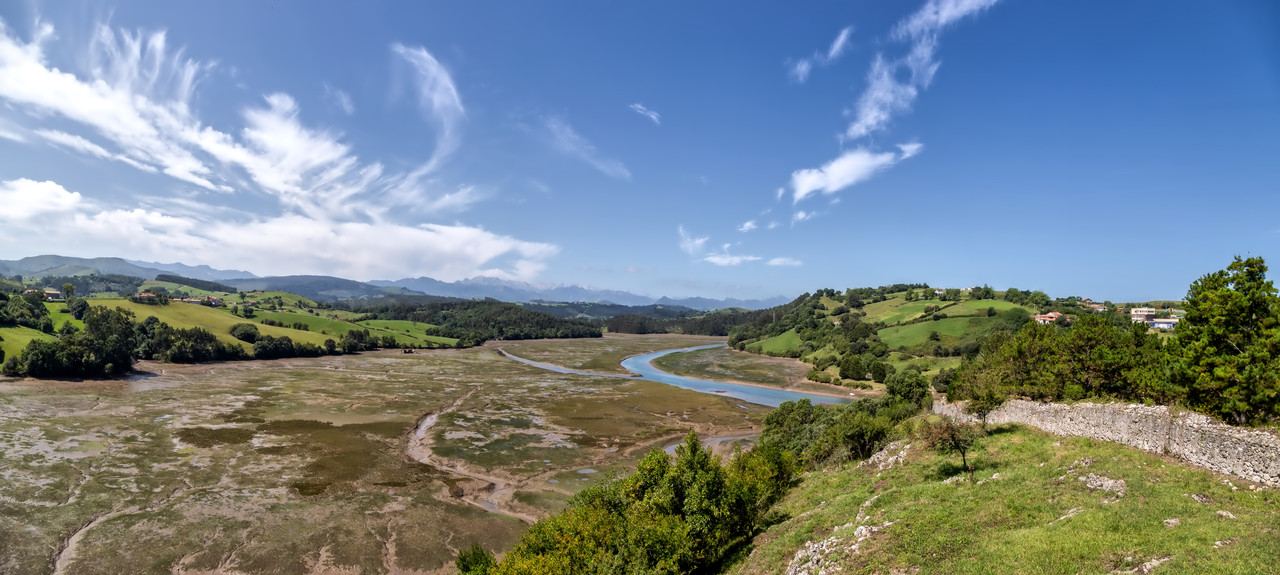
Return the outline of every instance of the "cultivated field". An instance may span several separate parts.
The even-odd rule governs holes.
[[[0,380],[0,573],[309,573],[451,572],[455,552],[477,542],[498,552],[511,546],[530,520],[559,508],[578,489],[613,473],[626,473],[649,448],[667,446],[692,428],[705,435],[732,436],[757,432],[766,408],[644,381],[560,374],[510,361],[488,347],[464,350],[390,351],[348,356],[187,366],[143,363],[145,374],[123,382]],[[570,367],[605,367],[625,355],[698,344],[707,338],[615,336],[599,339],[502,343],[513,353]]]

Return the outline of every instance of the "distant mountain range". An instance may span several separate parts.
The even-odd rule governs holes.
[[[165,272],[191,278],[215,281],[259,277],[250,272],[241,270],[224,270],[216,269],[206,265],[191,266],[176,262],[168,264],[130,260],[124,260],[130,263],[150,269],[162,270]]]
[[[237,278],[255,277],[252,273],[240,270],[217,270],[206,265],[190,266],[180,263],[166,264],[126,260],[113,257],[83,258],[53,255],[42,255],[13,260],[0,260],[0,274],[9,277],[16,275],[32,278],[55,276],[74,276],[94,273],[103,274],[116,274],[151,279],[160,274],[175,274],[190,278],[215,281]]]
[[[399,287],[427,294],[472,299],[491,297],[502,301],[521,302],[543,301],[556,302],[605,302],[631,306],[640,306],[656,304],[670,306],[682,306],[700,310],[706,310],[736,307],[747,309],[761,309],[788,303],[792,299],[780,296],[762,299],[750,299],[670,298],[666,297],[656,298],[615,290],[599,290],[577,286],[538,287],[527,283],[484,277],[466,279],[454,282],[443,282],[429,277],[419,277],[390,281],[376,280],[367,283],[385,287]]]
[[[385,295],[429,295],[467,299],[491,298],[511,302],[604,302],[630,306],[663,305],[708,310],[735,307],[750,309],[761,309],[787,303],[791,299],[780,296],[762,299],[656,298],[615,290],[600,290],[576,286],[539,287],[528,283],[483,277],[447,282],[425,277],[363,282],[329,276],[302,275],[298,276],[260,277],[244,270],[219,270],[206,265],[192,266],[180,263],[145,262],[112,257],[84,258],[53,255],[42,255],[15,260],[0,260],[0,275],[32,278],[93,274],[116,274],[152,279],[161,274],[174,274],[191,278],[221,282],[243,290],[277,290],[290,292],[320,301],[370,298]]]

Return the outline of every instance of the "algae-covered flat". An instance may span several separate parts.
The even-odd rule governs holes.
[[[450,566],[457,551],[478,542],[488,549],[507,549],[525,528],[525,521],[561,507],[569,495],[610,475],[628,473],[638,458],[694,429],[709,435],[751,434],[767,409],[650,382],[553,373],[503,358],[488,347],[415,353],[383,352],[316,358],[183,366],[143,362],[141,374],[129,380],[58,382],[0,379],[5,408],[0,415],[0,475],[0,565],[13,572],[138,573],[217,571],[299,573],[328,569],[373,573],[400,570],[430,571]],[[585,356],[574,344],[597,345],[601,340],[556,341],[544,359],[562,361]],[[622,341],[628,351],[653,351],[686,345],[684,338]],[[432,456],[416,460],[407,448],[420,431]]]

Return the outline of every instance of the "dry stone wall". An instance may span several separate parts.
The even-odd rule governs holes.
[[[1017,423],[1030,425],[1058,435],[1087,437],[1112,441],[1155,453],[1167,454],[1209,469],[1273,487],[1280,486],[1280,435],[1273,431],[1229,426],[1204,415],[1165,407],[1130,404],[1079,403],[1070,405],[1012,400],[988,416],[988,423]],[[968,421],[977,421],[974,417],[963,412],[964,402],[953,403],[940,400],[934,402],[934,412]]]

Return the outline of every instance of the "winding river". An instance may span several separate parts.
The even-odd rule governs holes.
[[[786,401],[808,399],[814,403],[849,403],[848,399],[761,386],[701,379],[677,375],[660,370],[652,364],[653,360],[667,354],[718,348],[725,344],[707,345],[660,351],[630,357],[621,361],[621,366],[643,379],[703,393],[735,398],[746,402],[775,407]],[[599,377],[634,379],[633,376],[597,373],[570,369],[555,365],[529,360],[501,352],[504,356],[519,362],[556,372]]]

